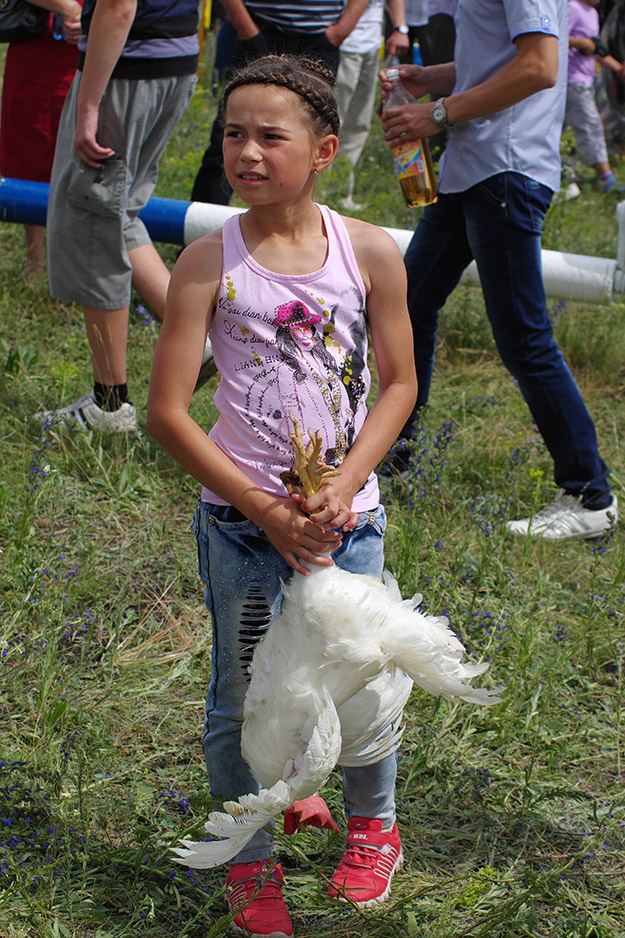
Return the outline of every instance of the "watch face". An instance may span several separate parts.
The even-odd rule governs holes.
[[[431,112],[431,116],[433,120],[437,123],[441,124],[445,124],[447,119],[447,113],[444,105],[439,102],[434,105]]]
[[[406,36],[409,32],[409,27],[406,25],[401,25],[397,27],[398,31]]]

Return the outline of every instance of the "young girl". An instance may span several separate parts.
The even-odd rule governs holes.
[[[267,56],[236,72],[224,89],[224,163],[228,181],[250,209],[186,248],[173,271],[166,313],[155,356],[148,408],[148,429],[203,486],[195,517],[200,572],[213,628],[212,675],[207,699],[204,751],[212,792],[228,800],[259,789],[240,753],[240,732],[249,661],[280,605],[282,583],[294,569],[305,576],[311,567],[337,564],[351,572],[382,576],[385,519],[374,469],[394,442],[415,400],[416,386],[403,261],[388,234],[359,220],[344,218],[312,200],[316,175],[331,163],[337,151],[339,122],[331,72],[306,59]],[[347,850],[332,879],[329,895],[370,905],[387,897],[393,872],[402,860],[394,806],[396,754],[372,766],[344,770],[344,798],[348,824]],[[252,935],[291,936],[292,926],[282,898],[282,869],[271,859],[271,836],[263,829],[244,849],[226,875],[227,896],[236,926]],[[279,474],[293,467],[291,415],[299,419],[303,431],[320,431],[326,461],[341,468],[311,497],[288,496]],[[208,330],[222,381],[214,397],[220,416],[208,435],[188,414]],[[368,414],[365,401],[371,383],[367,362],[367,325],[372,339],[380,388]]]

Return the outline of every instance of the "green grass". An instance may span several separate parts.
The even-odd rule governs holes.
[[[343,849],[340,835],[314,832],[279,839],[296,933],[301,938],[619,938],[625,933],[623,691],[625,585],[623,531],[599,542],[555,544],[506,539],[503,522],[552,498],[551,464],[515,386],[496,357],[478,290],[462,286],[443,310],[435,379],[414,479],[383,489],[389,516],[386,559],[406,595],[422,591],[427,611],[447,615],[471,654],[489,658],[489,681],[507,686],[503,704],[489,710],[442,701],[415,690],[406,713],[406,731],[399,760],[398,813],[407,864],[395,880],[392,901],[382,909],[359,912],[332,906],[324,899],[324,885]],[[213,938],[227,929],[221,870],[199,874],[173,865],[167,851],[183,835],[198,837],[211,803],[200,748],[203,702],[210,666],[210,637],[189,523],[198,488],[143,430],[132,440],[40,430],[30,417],[39,406],[69,402],[89,388],[90,376],[81,310],[51,302],[45,285],[23,284],[24,247],[18,226],[0,225],[0,713],[0,935],[4,938]],[[623,305],[588,307],[552,303],[558,337],[590,407],[617,494],[623,499]],[[574,202],[553,205],[543,240],[547,248],[614,257],[616,250],[615,193],[602,195],[582,168],[582,196]],[[157,194],[186,199],[210,128],[214,102],[202,86],[166,152]],[[367,220],[410,228],[417,218],[403,206],[376,122],[358,171],[355,196]],[[131,394],[144,421],[154,332],[132,319],[129,356]],[[207,428],[214,418],[214,380],[192,399],[193,415]],[[319,198],[335,205],[346,178],[340,167],[321,182]],[[340,778],[335,772],[324,794],[341,819]],[[614,158],[616,177],[625,184],[625,168]],[[175,247],[162,252],[173,264]]]

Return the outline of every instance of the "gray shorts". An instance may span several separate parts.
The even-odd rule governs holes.
[[[593,85],[578,83],[569,83],[567,87],[566,107],[564,122],[564,127],[570,126],[573,130],[577,155],[584,164],[591,166],[597,163],[606,162],[608,158],[603,125],[595,102]]]
[[[77,302],[95,309],[122,309],[130,303],[132,271],[128,250],[150,243],[150,237],[138,214],[149,200],[157,181],[159,161],[169,138],[192,96],[197,79],[195,75],[144,80],[111,79],[100,106],[98,142],[115,150],[115,155],[104,162],[102,170],[86,166],[73,147],[77,99],[81,75],[77,73],[64,106],[59,129],[51,181],[47,221],[50,288],[54,297],[65,302]]]

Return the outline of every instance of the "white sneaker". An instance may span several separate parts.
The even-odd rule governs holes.
[[[207,336],[203,356],[194,391],[196,391],[206,383],[217,371],[214,360],[212,346],[209,338]]]
[[[121,432],[131,432],[137,430],[137,419],[135,406],[127,402],[122,404],[120,408],[114,411],[107,411],[100,408],[95,401],[93,394],[87,394],[75,402],[55,411],[46,411],[36,414],[35,418],[41,422],[50,425],[63,425],[72,426],[81,430],[107,430]]]
[[[506,526],[509,532],[519,535],[532,535],[548,540],[566,540],[580,538],[597,538],[610,529],[618,520],[618,511],[617,498],[613,495],[610,503],[606,508],[595,510],[586,509],[577,498],[568,494],[563,494],[532,517],[508,522]]]
[[[561,189],[560,194],[560,201],[569,201],[573,200],[581,195],[581,191],[577,183],[573,181]]]

